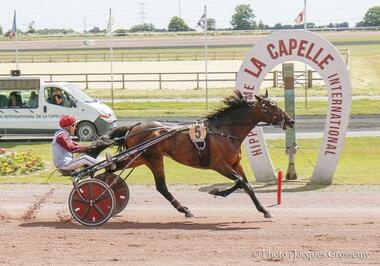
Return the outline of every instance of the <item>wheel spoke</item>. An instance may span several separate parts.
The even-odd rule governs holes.
[[[96,203],[93,205],[94,207],[102,216],[103,218],[107,215],[102,211],[102,209],[98,207]]]
[[[72,199],[73,204],[74,203],[78,203],[87,204],[90,202],[88,201],[84,201],[80,199]]]
[[[92,206],[88,206],[83,216],[79,218],[81,219],[85,219],[90,211],[91,207]]]
[[[75,188],[75,189],[80,199],[82,199],[83,202],[89,203],[89,200],[85,199],[80,190],[80,188],[76,187]]]
[[[101,198],[102,200],[102,197],[106,194],[104,193],[108,192],[107,188],[105,188],[105,189],[95,200],[94,198],[94,202],[98,202]]]
[[[88,183],[89,195],[89,200],[92,200],[93,195],[92,186],[93,188],[92,182],[90,182]]]

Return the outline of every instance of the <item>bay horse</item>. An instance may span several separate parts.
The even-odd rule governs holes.
[[[214,189],[208,193],[213,195],[226,197],[237,189],[243,188],[253,201],[258,211],[262,212],[265,218],[270,218],[271,214],[264,208],[256,197],[252,187],[249,183],[240,162],[241,158],[241,145],[246,136],[258,123],[263,122],[275,126],[281,126],[285,131],[287,127],[293,127],[295,122],[271,100],[267,98],[268,93],[263,97],[255,96],[256,101],[245,100],[243,96],[238,90],[235,94],[224,99],[225,106],[215,111],[204,118],[203,123],[207,130],[207,136],[205,140],[205,147],[202,152],[194,145],[189,136],[189,130],[182,130],[170,137],[146,149],[128,168],[132,168],[145,164],[153,174],[157,191],[161,193],[179,212],[184,213],[186,218],[194,216],[189,209],[181,204],[168,190],[165,180],[164,164],[163,157],[167,156],[182,164],[193,167],[213,170],[236,182],[232,187],[222,191]],[[121,149],[131,147],[149,139],[155,138],[172,129],[183,127],[180,123],[168,123],[151,121],[137,124],[131,127],[120,127],[113,130],[107,137],[106,145],[99,145],[90,152],[90,155],[95,157],[103,150],[111,144],[114,138]],[[117,162],[115,171],[124,169],[128,161]]]

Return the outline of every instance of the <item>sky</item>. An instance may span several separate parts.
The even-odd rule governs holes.
[[[166,28],[172,16],[181,16],[190,27],[194,28],[202,13],[206,4],[208,17],[216,19],[216,27],[221,28],[230,27],[230,20],[236,6],[240,4],[250,4],[257,21],[262,20],[264,24],[272,26],[277,23],[288,24],[294,24],[294,19],[303,8],[304,0],[256,0],[252,1],[236,0],[118,0],[19,0],[9,1],[1,0],[3,4],[0,10],[0,24],[5,31],[11,28],[14,10],[17,10],[17,29],[25,30],[30,22],[35,21],[34,27],[38,29],[49,28],[71,28],[82,33],[84,29],[84,17],[86,17],[86,29],[88,30],[96,26],[103,28],[107,26],[109,8],[111,8],[116,25],[126,28],[143,23],[152,23],[157,28]],[[356,22],[362,20],[364,15],[369,8],[380,4],[380,0],[307,0],[307,21],[320,25],[326,25],[330,23],[349,22],[350,26],[355,26]]]

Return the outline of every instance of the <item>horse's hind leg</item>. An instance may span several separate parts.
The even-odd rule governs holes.
[[[169,192],[166,184],[165,177],[163,161],[162,157],[159,158],[151,159],[144,158],[146,159],[146,164],[148,167],[152,172],[154,176],[157,191],[161,193],[172,205],[175,208],[180,212],[185,214],[185,217],[189,217],[187,218],[193,217],[193,215],[189,209],[181,204],[178,200],[175,199],[173,195]]]

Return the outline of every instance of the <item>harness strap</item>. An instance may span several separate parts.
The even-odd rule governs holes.
[[[208,138],[206,136],[206,139],[204,141],[204,145],[203,149],[197,149],[198,151],[198,155],[200,162],[200,166],[203,168],[207,168],[209,164],[209,148],[206,142],[207,142]]]
[[[159,127],[151,128],[131,134],[130,133],[134,127],[138,125],[139,124],[136,124],[127,131],[126,134],[123,138],[128,139],[126,138],[141,134],[147,132],[149,132],[157,130],[164,129],[165,131],[169,131],[164,127]]]

